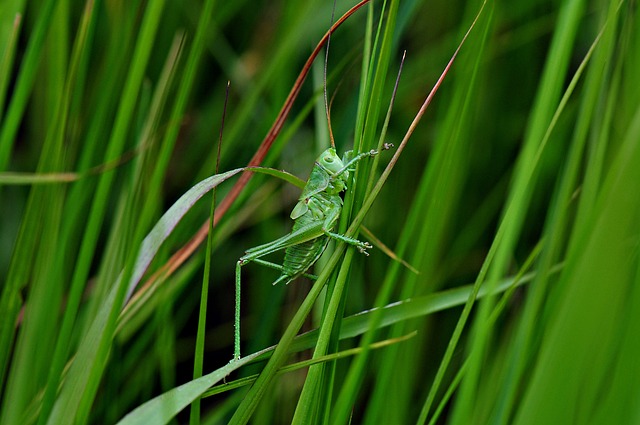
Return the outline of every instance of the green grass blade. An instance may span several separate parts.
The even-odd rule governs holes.
[[[509,423],[518,392],[516,387],[520,384],[527,367],[532,360],[524,354],[532,351],[532,338],[539,316],[544,308],[544,302],[549,290],[549,282],[545,272],[560,257],[568,228],[567,223],[571,198],[574,193],[587,137],[602,88],[603,79],[613,51],[612,47],[616,28],[614,22],[617,7],[613,3],[609,12],[612,13],[608,28],[602,29],[603,41],[597,50],[585,82],[585,91],[565,171],[554,198],[548,219],[544,252],[539,265],[540,274],[533,286],[518,332],[511,351],[509,374],[512,378],[503,388],[498,400],[498,407],[494,414],[494,420],[500,423]],[[598,37],[573,78],[570,87],[564,96],[554,118],[559,115],[581,74],[581,70],[588,61],[591,53],[598,43]]]
[[[566,292],[561,302],[552,308],[549,314],[562,316],[562,320],[552,322],[542,342],[540,354],[514,423],[538,423],[548,420],[572,422],[581,422],[592,418],[592,408],[602,394],[602,389],[609,386],[609,374],[603,366],[619,356],[623,340],[637,333],[624,325],[629,315],[637,316],[637,300],[628,299],[628,295],[636,292],[633,288],[637,280],[637,251],[629,258],[628,235],[639,235],[640,200],[636,197],[628,197],[626,187],[640,180],[640,146],[637,142],[640,137],[640,109],[637,109],[616,158],[607,174],[601,194],[585,225],[576,231],[576,237],[582,241],[582,248],[570,251],[567,265],[560,282]],[[598,404],[597,416],[617,423],[624,418],[629,418],[628,413],[612,409],[616,404]],[[621,395],[636,393],[638,386],[629,382]],[[562,397],[550,397],[547,388],[554,388],[554,394],[562,394]],[[626,404],[630,401],[627,395],[622,403]],[[630,371],[637,376],[637,367]],[[607,247],[606,253],[602,253],[601,247]],[[593,334],[600,335],[598,339],[591,338]],[[583,332],[585,325],[591,332]]]
[[[512,188],[503,219],[504,233],[497,250],[495,258],[485,284],[490,286],[496,283],[503,274],[517,238],[520,232],[531,197],[532,188],[535,184],[537,163],[535,156],[547,128],[562,88],[563,79],[569,64],[570,54],[584,6],[583,1],[577,0],[564,3],[559,16],[547,61],[529,123],[524,145],[517,164]],[[487,325],[486,319],[493,306],[491,299],[480,304],[476,325],[473,329],[474,338],[473,353],[467,374],[461,385],[460,394],[456,402],[456,407],[452,421],[456,423],[465,423],[473,416],[473,406],[480,377],[481,366],[486,355],[485,347],[491,337],[491,330]]]
[[[13,9],[14,17],[13,22],[6,21],[0,22],[0,46],[4,46],[0,52],[0,119],[2,119],[4,111],[7,89],[9,83],[10,71],[12,67],[15,56],[15,52],[21,23],[21,13],[18,9],[22,8],[19,2],[14,2],[13,7],[6,7],[10,2],[5,2],[4,7],[8,9]],[[0,14],[4,19],[10,19],[12,14],[5,11]]]
[[[245,357],[236,363],[232,363],[201,378],[185,384],[150,401],[132,412],[121,421],[118,425],[141,423],[148,421],[155,423],[165,423],[172,418],[192,401],[204,393],[210,387],[235,369],[263,357],[278,346],[268,348]],[[440,311],[464,304],[473,290],[472,284],[467,286],[424,297],[417,298],[401,303],[395,303],[384,308],[380,326],[386,326],[404,321],[411,318],[421,317]],[[340,338],[348,338],[362,334],[368,330],[372,311],[368,311],[344,319]],[[532,281],[535,275],[530,273],[517,279],[509,279],[501,282],[495,290],[497,294]],[[296,338],[296,342],[292,345],[292,349],[297,350],[313,346],[317,340],[317,331]],[[317,360],[311,360],[310,364],[328,360],[335,356],[341,357],[359,352],[363,349],[355,349],[344,353],[336,354]],[[479,297],[483,297],[487,295],[485,290],[480,292]],[[556,267],[555,272],[561,269]]]
[[[85,371],[92,367],[92,363],[96,360],[100,339],[104,339],[110,316],[114,310],[119,312],[121,304],[117,304],[118,292],[130,294],[148,266],[160,246],[194,203],[215,186],[228,178],[241,172],[244,169],[237,169],[208,179],[195,186],[170,208],[145,239],[140,249],[131,277],[131,281],[127,286],[123,286],[120,280],[114,284],[112,289],[87,333],[76,355],[65,382],[63,390],[49,419],[49,423],[57,423],[68,410],[76,408],[80,400],[76,392],[82,392],[88,383]]]
[[[179,386],[168,392],[147,402],[131,412],[118,422],[118,425],[155,424],[162,424],[169,423],[177,414],[205,392],[209,388],[222,380],[233,371],[248,363],[261,354],[260,352],[243,358],[235,362],[231,363],[189,383]]]
[[[78,308],[83,287],[88,276],[91,259],[96,246],[98,233],[105,215],[105,205],[115,177],[112,172],[102,175],[92,204],[91,212],[80,250],[80,254],[72,279],[70,296],[62,327],[54,360],[54,370],[61,371],[67,354],[68,342]],[[141,28],[140,37],[133,57],[133,61],[118,111],[113,131],[107,148],[106,159],[112,160],[121,154],[127,138],[127,134],[139,88],[141,84],[144,70],[152,48],[154,35],[157,29],[163,5],[162,0],[149,3]],[[94,373],[86,374],[86,367],[81,371],[75,372],[75,362],[48,421],[55,423],[61,418],[75,418],[87,411],[92,392],[86,390],[92,387],[96,388],[99,377],[94,374],[100,371],[93,367],[93,359],[87,359],[90,363],[89,369]],[[78,352],[90,356],[99,355],[100,349],[96,344],[88,353]],[[93,335],[93,343],[104,343],[104,333]],[[56,382],[50,382],[54,389],[58,386]]]
[[[54,13],[54,7],[57,3],[53,0],[46,0],[39,10],[38,18],[35,29],[29,43],[22,62],[16,87],[0,130],[0,170],[5,170],[12,150],[18,128],[34,83],[42,49],[45,42],[45,38]]]

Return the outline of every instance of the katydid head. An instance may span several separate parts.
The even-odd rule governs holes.
[[[349,172],[344,169],[344,164],[340,157],[337,154],[335,148],[328,148],[318,157],[316,162],[325,170],[330,174],[330,192],[334,193],[338,193],[346,189],[346,185],[349,177]]]
[[[331,172],[333,174],[337,173],[343,169],[344,165],[341,159],[337,154],[335,148],[328,148],[317,158],[317,162],[324,168]]]

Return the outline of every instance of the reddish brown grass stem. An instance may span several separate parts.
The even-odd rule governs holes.
[[[247,167],[259,166],[262,162],[282,128],[295,100],[299,93],[313,63],[333,32],[356,11],[369,2],[369,0],[362,0],[348,11],[338,20],[333,24],[316,46],[304,65],[272,126],[248,164]],[[207,220],[190,240],[179,250],[155,273],[151,276],[145,284],[141,286],[140,292],[144,291],[161,276],[165,277],[172,274],[196,249],[205,239],[209,231],[209,220]],[[221,202],[215,212],[214,221],[214,227],[237,198],[247,184],[253,174],[246,170],[234,185],[228,194]]]

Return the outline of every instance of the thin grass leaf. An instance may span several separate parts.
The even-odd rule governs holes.
[[[117,425],[156,424],[164,424],[170,422],[176,415],[190,404],[210,387],[221,381],[233,371],[248,363],[254,358],[262,353],[258,352],[240,359],[186,384],[181,385],[162,395],[151,400],[135,409],[119,421]]]
[[[6,21],[0,22],[0,46],[4,46],[0,52],[0,120],[3,116],[7,89],[9,83],[10,71],[12,67],[20,28],[22,20],[22,12],[19,10],[22,6],[20,1],[16,1],[10,6],[6,6],[10,3],[6,1],[4,6],[8,9],[12,9],[14,16],[12,24],[7,20],[11,18],[12,14],[5,12],[0,14]]]
[[[279,375],[308,367],[314,364],[345,358],[357,354],[363,350],[363,348],[353,348],[324,356],[317,359],[308,360],[288,365],[282,368],[278,373]],[[258,375],[257,374],[246,377],[214,387],[203,394],[203,398],[211,396],[240,387],[248,385],[254,382]],[[368,347],[370,349],[377,349],[405,341],[415,336],[417,332],[414,332],[402,337],[377,342]]]
[[[637,300],[628,299],[629,294],[638,294],[633,288],[637,282],[637,273],[640,203],[638,198],[627,196],[627,187],[640,179],[640,146],[637,142],[640,137],[640,109],[637,109],[605,180],[601,194],[585,225],[576,230],[576,237],[582,242],[581,249],[573,249],[569,254],[567,265],[559,284],[564,287],[565,295],[549,314],[563,318],[551,322],[543,339],[539,358],[514,423],[539,423],[546,420],[580,422],[591,419],[594,405],[601,396],[603,388],[609,387],[610,377],[606,365],[621,354],[622,340],[638,333],[620,324],[625,323],[629,315],[637,316]],[[598,418],[617,421],[630,417],[627,413],[614,408],[618,403],[597,404]],[[629,383],[624,392],[637,395],[638,385]],[[629,242],[635,246],[635,252],[629,254]],[[638,370],[635,366],[630,372],[637,376]],[[628,405],[629,399],[627,395],[622,403]],[[593,339],[592,334],[600,335],[598,339]],[[552,397],[547,388],[553,388]],[[633,243],[630,234],[636,239]]]
[[[6,169],[13,146],[18,128],[34,83],[39,60],[47,32],[52,19],[56,2],[53,0],[46,0],[39,10],[38,18],[35,29],[30,39],[23,59],[13,95],[0,129],[0,172]]]
[[[537,99],[532,111],[524,145],[517,162],[512,188],[507,202],[501,227],[504,231],[501,238],[495,240],[498,244],[496,252],[484,284],[491,286],[501,278],[505,271],[508,261],[512,254],[513,246],[521,230],[535,181],[538,162],[533,159],[545,132],[561,92],[563,79],[569,63],[569,55],[576,33],[584,2],[579,1],[567,2],[562,9],[557,23],[555,36],[550,49],[545,70],[543,74]],[[480,304],[478,320],[472,330],[474,337],[473,350],[474,354],[466,376],[461,385],[460,395],[457,399],[453,422],[460,423],[470,420],[482,363],[486,354],[485,347],[491,337],[492,331],[487,325],[487,318],[492,308],[493,300],[489,299]],[[464,322],[464,316],[461,316],[460,322]],[[482,282],[484,278],[479,278],[478,283]]]

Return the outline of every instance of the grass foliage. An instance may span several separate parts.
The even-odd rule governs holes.
[[[629,1],[430,2],[390,0],[366,4],[331,34],[326,78],[337,150],[367,151],[390,141],[396,148],[360,162],[345,199],[338,232],[376,243],[369,258],[342,244],[332,244],[312,271],[318,280],[301,279],[285,287],[272,287],[278,272],[253,263],[242,269],[242,359],[232,363],[235,263],[245,250],[278,238],[290,231],[289,213],[297,198],[316,156],[330,144],[323,97],[324,55],[317,58],[288,117],[261,165],[230,207],[224,201],[270,128],[308,56],[330,25],[355,4],[339,0],[334,14],[329,1],[219,2],[4,0],[0,6],[0,424],[298,423],[597,424],[640,423],[640,110],[640,7]],[[228,81],[230,85],[218,174],[216,150]],[[446,77],[424,116],[420,108],[441,74]],[[476,22],[449,71],[442,73],[476,17]],[[207,242],[208,217],[217,217]],[[394,81],[402,62],[403,69],[396,92]]]

